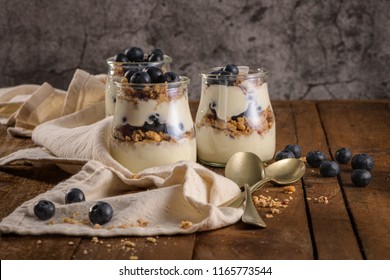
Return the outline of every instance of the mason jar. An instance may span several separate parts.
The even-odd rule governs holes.
[[[106,60],[108,67],[108,72],[105,90],[105,108],[106,116],[110,116],[114,114],[115,106],[117,98],[114,83],[116,82],[120,82],[127,70],[131,70],[135,72],[143,70],[148,67],[157,67],[161,69],[164,73],[170,71],[170,64],[172,63],[172,59],[170,56],[164,55],[164,60],[160,61],[155,61],[151,62],[147,61],[139,62],[116,62],[113,56]]]
[[[194,124],[190,111],[188,97],[188,85],[190,80],[182,75],[179,82],[166,83],[137,84],[122,82],[113,83],[117,88],[117,100],[112,125],[110,141],[110,152],[113,158],[133,173],[137,173],[147,168],[170,164],[183,160],[196,162],[196,142]]]
[[[198,161],[211,166],[223,167],[231,156],[235,153],[245,151],[257,154],[262,161],[268,161],[273,158],[275,151],[276,136],[275,131],[275,119],[269,96],[267,83],[268,71],[264,69],[253,69],[243,66],[238,66],[238,75],[233,75],[223,71],[215,71],[218,67],[212,69],[206,73],[201,73],[201,91],[200,102],[195,121]]]

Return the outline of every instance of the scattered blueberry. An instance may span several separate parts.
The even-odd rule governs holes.
[[[232,74],[233,75],[237,75],[239,74],[239,70],[237,66],[233,64],[228,64],[224,67],[223,71],[226,71]]]
[[[117,62],[129,62],[128,58],[127,57],[124,53],[119,53],[114,56],[114,61]]]
[[[113,210],[110,204],[107,203],[102,201],[99,201],[90,207],[89,214],[89,218],[92,223],[102,225],[110,221],[113,215]]]
[[[325,177],[334,177],[338,175],[340,171],[339,166],[336,161],[323,161],[320,166],[320,174]]]
[[[164,76],[164,75],[161,69],[156,67],[150,67],[143,70],[150,76],[152,84],[153,83],[163,83],[165,81]]]
[[[41,220],[47,220],[53,217],[55,213],[55,206],[51,201],[45,200],[39,200],[34,206],[34,214]]]
[[[311,151],[307,153],[306,158],[307,163],[312,167],[319,167],[324,160],[325,162],[326,157],[324,153],[320,151]]]
[[[164,75],[164,77],[165,81],[169,83],[174,82],[179,82],[180,80],[180,78],[176,73],[172,72],[166,72]]]
[[[148,59],[148,61],[152,62],[156,61],[160,61],[164,60],[164,58],[163,53],[161,49],[155,49],[149,54]]]
[[[76,203],[80,202],[85,201],[85,196],[83,192],[80,189],[76,188],[72,188],[66,193],[65,198],[65,203],[67,204]]]
[[[351,175],[351,180],[354,185],[361,187],[367,186],[370,183],[371,179],[371,174],[368,170],[364,169],[354,169]]]
[[[126,49],[124,54],[125,54],[130,62],[139,62],[143,61],[144,57],[144,53],[142,49],[137,47],[132,47],[127,49]]]
[[[287,158],[295,158],[295,156],[293,152],[286,150],[281,150],[283,151],[278,151],[275,155],[275,159],[276,161]]]
[[[299,145],[295,144],[291,144],[287,145],[284,149],[284,150],[291,151],[295,156],[295,158],[300,158],[301,156],[301,147]]]
[[[335,158],[338,163],[345,164],[349,162],[351,160],[352,156],[352,152],[347,148],[341,148],[335,152]]]
[[[123,123],[127,122],[127,117],[122,117],[122,121]]]
[[[374,167],[374,161],[372,157],[366,154],[358,154],[354,156],[353,156],[351,161],[351,165],[353,170],[358,169],[365,169],[369,171]]]
[[[151,78],[148,73],[147,73],[143,71],[138,71],[131,76],[130,81],[131,83],[146,84],[151,83]]]

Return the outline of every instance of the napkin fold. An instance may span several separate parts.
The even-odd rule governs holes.
[[[35,234],[58,234],[96,236],[136,235],[141,236],[186,233],[216,229],[237,222],[242,215],[243,208],[217,207],[240,193],[238,186],[230,180],[196,163],[184,161],[174,164],[147,169],[137,174],[133,174],[112,158],[108,147],[112,117],[105,117],[104,96],[104,76],[94,76],[82,70],[77,70],[66,92],[55,89],[46,83],[41,86],[28,85],[0,90],[0,96],[7,104],[18,95],[26,97],[18,108],[13,103],[14,112],[8,110],[8,125],[15,125],[7,130],[13,136],[31,137],[37,147],[18,151],[0,159],[0,167],[16,164],[22,160],[53,162],[74,175],[67,180],[58,184],[51,190],[24,203],[0,222],[0,233]],[[114,213],[112,220],[101,227],[93,225],[88,220],[89,207],[97,201],[106,201],[113,207]],[[56,212],[53,218],[48,221],[39,221],[33,213],[34,204],[41,199],[51,200],[56,205]],[[85,192],[86,202],[65,205],[65,193],[74,186]]]

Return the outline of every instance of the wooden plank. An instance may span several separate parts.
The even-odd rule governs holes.
[[[345,205],[342,192],[338,183],[337,178],[325,178],[320,175],[318,168],[312,168],[307,164],[307,171],[304,180],[308,210],[310,214],[313,233],[313,239],[315,243],[315,257],[319,259],[361,259],[362,255]],[[329,151],[319,115],[317,111],[316,104],[313,102],[293,101],[293,106],[298,139],[298,143],[302,148],[304,156],[311,150],[321,150],[330,158]],[[318,198],[322,196],[328,198],[329,204],[320,203]],[[336,125],[333,129],[337,129]]]
[[[372,172],[372,181],[370,185],[364,188],[355,187],[350,180],[352,169],[349,164],[342,166],[341,180],[352,219],[353,219],[364,254],[367,259],[390,259],[390,143],[389,139],[390,133],[390,115],[389,102],[379,102],[363,103],[359,102],[339,103],[331,103],[325,102],[318,105],[319,110],[333,155],[339,147],[349,147],[353,153],[367,153],[374,157],[375,166]],[[334,128],[337,123],[337,129]]]
[[[277,195],[281,200],[292,195],[293,199],[289,203],[288,207],[282,210],[281,214],[274,214],[274,218],[266,219],[267,228],[263,229],[254,228],[241,222],[231,226],[218,230],[208,232],[198,233],[196,243],[194,254],[194,259],[313,259],[313,254],[311,241],[306,213],[302,186],[299,181],[295,185],[297,189],[296,193],[289,195],[282,193],[280,188],[272,187],[268,187],[255,193],[255,195],[261,194],[275,198]],[[292,111],[288,102],[274,102],[273,104],[277,125],[277,149],[283,148],[286,144],[293,143],[296,141]],[[262,208],[258,211],[264,217],[267,210]]]

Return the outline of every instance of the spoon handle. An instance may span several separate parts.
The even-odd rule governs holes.
[[[230,200],[218,206],[223,207],[232,207],[237,208],[241,206],[245,199],[245,192],[246,191],[242,192],[238,195]],[[252,193],[257,190],[261,188],[265,183],[271,180],[271,178],[267,177],[257,182],[250,187],[250,193]]]

